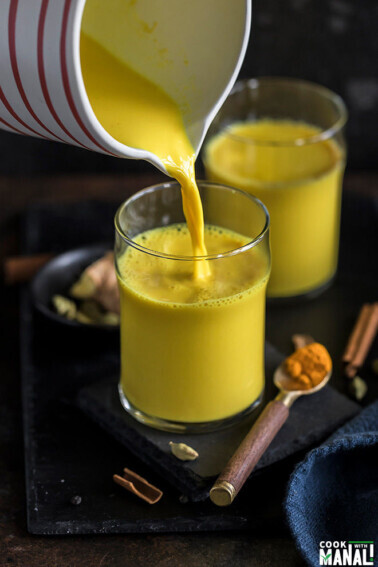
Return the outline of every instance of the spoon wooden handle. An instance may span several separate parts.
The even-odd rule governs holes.
[[[279,400],[274,400],[267,405],[222,472],[214,484],[210,492],[210,498],[215,505],[224,506],[231,504],[254,468],[288,417],[290,409]]]

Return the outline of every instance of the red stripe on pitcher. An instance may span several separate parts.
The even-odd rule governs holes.
[[[10,129],[14,131],[16,133],[23,135],[25,135],[25,132],[22,131],[13,126],[9,123],[0,117],[0,122]]]
[[[71,90],[67,66],[66,55],[66,39],[69,11],[71,6],[72,0],[66,0],[64,8],[62,25],[60,46],[61,68],[63,83],[68,103],[72,113],[78,124],[89,139],[100,149],[104,152],[111,155],[115,155],[105,148],[94,138],[85,125],[80,116],[75,104]]]
[[[5,107],[15,120],[25,128],[38,137],[47,138],[35,130],[23,121],[12,108],[3,91],[0,85],[0,99],[3,103]]]
[[[21,79],[19,72],[16,51],[16,40],[15,36],[16,26],[16,19],[19,0],[11,0],[9,12],[8,29],[9,50],[10,54],[11,65],[15,81],[20,95],[23,101],[25,106],[30,114],[39,125],[51,136],[56,139],[63,142],[64,140],[55,134],[41,121],[32,108],[27,98]]]
[[[42,2],[38,25],[38,41],[37,45],[38,59],[38,67],[39,77],[43,94],[46,104],[49,109],[52,116],[60,127],[70,139],[78,145],[88,150],[89,148],[76,139],[67,129],[59,117],[53,105],[48,89],[46,78],[44,60],[43,52],[44,44],[44,35],[46,16],[49,0],[42,0]]]

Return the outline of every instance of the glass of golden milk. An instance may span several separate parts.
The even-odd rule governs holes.
[[[183,212],[180,184],[172,181],[144,189],[122,204],[116,215],[115,257],[121,304],[121,376],[119,386],[120,398],[125,409],[139,421],[160,429],[180,432],[213,430],[230,424],[253,410],[260,403],[264,387],[264,354],[265,298],[270,269],[269,216],[265,207],[258,199],[240,190],[208,182],[198,182],[204,212],[206,256],[193,256],[191,240]]]
[[[237,84],[215,119],[208,136],[203,158],[208,179],[242,189],[258,197],[268,208],[271,220],[272,271],[267,291],[268,297],[277,299],[315,296],[328,287],[334,278],[337,266],[342,182],[346,155],[343,131],[347,118],[347,111],[341,98],[322,86],[296,79],[264,78],[244,81]]]

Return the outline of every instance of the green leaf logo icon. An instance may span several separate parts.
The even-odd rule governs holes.
[[[330,558],[331,554],[330,552],[329,554],[328,554],[325,556],[321,556],[323,560],[324,559],[326,561]]]

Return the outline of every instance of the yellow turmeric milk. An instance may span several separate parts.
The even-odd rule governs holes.
[[[304,123],[285,120],[264,119],[254,122],[236,123],[213,138],[206,148],[205,162],[208,179],[237,187],[251,193],[264,202],[270,212],[271,228],[272,270],[267,294],[272,297],[287,297],[303,294],[319,287],[333,277],[337,266],[340,215],[341,186],[344,167],[344,156],[340,147],[332,140],[319,141],[315,143],[305,143],[320,132],[316,127]],[[298,138],[303,141],[302,145],[293,144]]]
[[[184,422],[203,422],[229,417],[250,406],[260,395],[264,383],[263,358],[265,304],[265,290],[269,273],[268,252],[255,248],[229,259],[200,261],[167,261],[129,247],[118,264],[121,304],[121,387],[127,399],[138,409],[147,414],[168,420]],[[125,65],[83,33],[81,39],[81,63],[84,82],[92,108],[102,126],[117,140],[129,146],[151,151],[161,159],[170,175],[177,179],[182,186],[183,208],[188,225],[154,229],[135,238],[146,248],[176,255],[200,256],[233,250],[249,241],[244,236],[204,225],[201,201],[194,177],[194,151],[188,139],[180,112],[176,104],[160,89]]]
[[[82,32],[80,48],[83,78],[92,108],[102,126],[118,141],[127,145],[152,152],[160,158],[170,175],[179,181],[182,188],[183,208],[191,236],[193,255],[206,256],[203,233],[204,228],[202,206],[196,182],[194,165],[195,159],[194,151],[185,131],[182,117],[176,104],[160,88],[141,76],[112,55],[93,39]],[[205,262],[197,263],[198,277],[205,277],[209,271]]]
[[[204,280],[193,280],[193,261],[176,261],[145,254],[130,246],[118,264],[121,292],[121,359],[122,373],[121,384],[129,402],[149,415],[173,421],[202,422],[226,418],[246,409],[258,398],[264,388],[264,338],[265,292],[269,269],[267,257],[259,247],[229,258],[210,260],[211,276]],[[175,255],[191,255],[191,241],[186,225],[172,225],[166,228],[152,230],[139,235],[135,240],[147,248]],[[235,233],[205,225],[205,243],[210,254],[217,254],[243,246],[248,240]],[[143,272],[139,267],[143,261]]]

